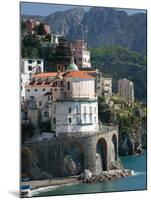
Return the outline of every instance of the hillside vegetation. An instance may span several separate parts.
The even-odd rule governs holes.
[[[90,49],[91,53],[91,60],[93,68],[97,68],[101,71],[106,75],[111,76],[113,79],[113,92],[117,92],[117,83],[118,79],[125,78],[126,78],[133,81],[134,82],[135,94],[136,99],[146,102],[146,96],[147,88],[146,83],[147,79],[146,74],[147,76],[147,63],[146,54],[144,53],[138,53],[119,46],[101,46],[103,47],[93,48]]]

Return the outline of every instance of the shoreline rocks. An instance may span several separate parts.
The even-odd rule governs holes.
[[[78,181],[79,179],[81,183],[88,183],[105,182],[115,180],[120,178],[127,177],[132,175],[132,171],[128,169],[120,169],[116,170],[103,171],[99,174],[93,174],[88,170],[84,170],[84,172],[82,172],[78,178]],[[88,175],[91,174],[91,176]]]

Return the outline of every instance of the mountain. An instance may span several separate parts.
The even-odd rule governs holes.
[[[135,51],[146,51],[146,36],[147,32],[146,27],[146,13],[139,13],[131,15],[128,15],[127,12],[111,8],[101,8],[93,7],[87,12],[81,8],[77,8],[69,10],[56,12],[49,15],[45,17],[39,16],[23,16],[23,18],[30,18],[39,19],[44,22],[50,24],[52,32],[57,33],[64,34],[65,37],[71,40],[79,39],[83,39],[87,41],[89,47],[97,47],[101,45],[117,45],[122,46]]]

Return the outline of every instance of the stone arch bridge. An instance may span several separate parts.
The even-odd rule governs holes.
[[[36,141],[30,141],[22,145],[22,173],[28,173],[35,162],[41,170],[48,173],[53,175],[55,177],[67,176],[80,174],[84,169],[88,169],[93,172],[101,170],[106,170],[110,169],[112,162],[118,160],[118,129],[115,127],[107,126],[103,126],[99,132],[92,132],[88,134],[76,133],[63,133],[61,137],[43,141],[39,142],[35,140]]]

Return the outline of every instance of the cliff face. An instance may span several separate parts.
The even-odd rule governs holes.
[[[129,48],[129,49],[137,51],[146,51],[146,13],[140,13],[134,14],[129,16],[125,11],[120,11],[115,9],[109,8],[101,8],[93,7],[87,12],[81,8],[77,8],[70,10],[60,12],[56,12],[46,17],[39,17],[40,20],[46,23],[50,24],[52,32],[57,33],[64,34],[66,38],[73,40],[78,39],[85,39],[87,42],[89,47],[96,47],[102,45],[118,45]],[[23,16],[23,18],[38,18],[38,16],[35,17],[31,16]]]

